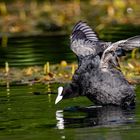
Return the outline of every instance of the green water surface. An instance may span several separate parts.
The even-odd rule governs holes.
[[[140,139],[140,134],[139,136],[140,128],[140,86],[137,86],[136,90],[137,96],[136,109],[124,110],[117,108],[113,109],[112,107],[107,108],[99,107],[89,111],[78,111],[76,106],[81,107],[87,107],[93,104],[85,97],[80,97],[72,99],[64,100],[57,105],[54,104],[56,96],[57,88],[60,84],[53,84],[51,85],[41,85],[31,86],[7,87],[1,87],[0,94],[0,139],[3,140],[57,140],[64,139],[87,140],[94,140],[92,139],[101,140],[128,140],[133,139],[137,140]],[[40,95],[33,94],[38,91],[40,91]]]

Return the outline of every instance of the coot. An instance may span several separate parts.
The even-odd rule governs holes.
[[[135,94],[134,89],[127,81],[119,68],[118,58],[120,55],[121,57],[120,52],[124,52],[140,46],[140,36],[131,37],[131,38],[124,40],[119,41],[114,43],[101,41],[93,30],[84,22],[80,21],[74,27],[70,38],[71,42],[71,46],[70,47],[75,54],[77,55],[78,61],[78,67],[73,76],[72,81],[72,82],[65,87],[59,87],[58,90],[58,95],[55,101],[55,105],[56,104],[62,99],[70,98],[78,96],[85,96],[91,100],[93,102],[98,105],[110,105],[127,106],[134,105],[135,103]]]

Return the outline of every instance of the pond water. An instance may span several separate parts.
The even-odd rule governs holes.
[[[59,84],[51,84],[49,85],[23,86],[15,87],[1,87],[0,94],[0,139],[13,140],[20,140],[24,139],[29,140],[47,139],[55,140],[64,139],[89,140],[93,139],[100,140],[128,140],[132,138],[136,140],[140,139],[139,133],[140,129],[140,86],[136,87],[137,98],[136,109],[124,110],[118,107],[109,106],[107,107],[89,107],[93,104],[85,97],[80,97],[61,101],[57,106],[54,103],[56,96],[56,91]],[[41,95],[35,95],[34,92],[37,91],[41,91]]]
[[[5,64],[5,62],[8,62],[10,66],[19,67],[25,66],[40,65],[44,65],[47,61],[51,63],[52,64],[56,63],[60,63],[60,61],[65,60],[68,62],[72,62],[76,60],[76,56],[74,55],[70,49],[69,45],[70,45],[69,35],[49,36],[44,34],[44,35],[24,36],[17,36],[9,37],[7,43],[7,47],[2,47],[2,42],[0,45],[0,67],[3,67]],[[99,36],[102,40],[115,42],[116,41],[128,38],[140,34],[140,26],[126,25],[117,25],[115,26],[108,26],[110,27],[104,29],[99,32]],[[3,41],[2,37],[1,36],[0,41],[1,42]]]
[[[10,37],[8,40],[8,42],[7,47],[4,47],[0,46],[0,55],[1,57],[0,62],[0,66],[4,66],[6,60],[8,62],[10,66],[23,66],[40,65],[44,65],[47,61],[54,64],[55,63],[60,63],[61,60],[68,60],[66,61],[71,62],[75,59],[75,55],[70,51],[69,44],[69,37],[65,35],[66,36],[53,36],[43,35],[40,35],[36,36],[28,36]]]
[[[57,87],[62,83],[56,84],[42,84],[30,86],[9,86],[7,82],[7,87],[0,87],[0,139],[13,140],[24,140],[22,139],[31,140],[47,139],[54,140],[60,139],[93,140],[93,139],[100,140],[119,140],[140,139],[139,133],[140,131],[140,87],[138,84],[136,87],[137,98],[136,109],[124,110],[118,107],[109,106],[107,107],[95,107],[91,107],[92,103],[85,97],[80,97],[68,100],[64,100],[57,105],[53,104],[57,95]],[[62,60],[67,60],[65,61],[72,62],[76,60],[75,55],[70,51],[69,46],[69,36],[55,36],[51,37],[42,35],[44,36],[12,37],[8,39],[8,43],[7,47],[0,47],[0,67],[4,66],[6,60],[10,66],[20,66],[43,65],[48,61],[51,63],[58,63]],[[110,41],[115,41],[133,36],[139,34],[140,27],[120,26],[119,27],[107,29],[100,35],[102,39]],[[39,95],[36,93],[40,93]]]

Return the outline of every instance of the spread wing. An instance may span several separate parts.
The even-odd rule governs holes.
[[[140,48],[140,35],[136,36],[126,39],[123,43],[122,41],[119,45],[118,43],[118,47],[120,47],[125,50],[127,51],[131,50],[135,48]]]
[[[94,55],[100,52],[101,50],[102,52],[102,47],[99,47],[100,43],[99,44],[98,38],[96,34],[85,22],[79,21],[74,27],[72,31],[71,38],[70,36],[71,45],[70,47],[73,52],[79,57],[81,56],[84,57],[90,55]]]
[[[110,65],[110,63],[114,65],[115,66],[119,66],[118,62],[117,61],[117,50],[122,49],[125,51],[127,51],[131,50],[135,48],[140,48],[140,36],[135,36],[130,38],[129,38],[125,40],[123,40],[113,43],[104,51],[101,59],[100,66],[102,68],[108,68]]]
[[[94,41],[98,41],[98,38],[96,34],[85,22],[79,21],[74,27],[72,31],[71,38],[71,42],[77,39],[87,39],[94,42]]]

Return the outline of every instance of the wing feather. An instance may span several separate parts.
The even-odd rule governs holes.
[[[77,32],[80,32],[80,34],[83,34],[83,38],[82,39],[87,39],[93,41],[98,41],[98,39],[97,35],[85,22],[79,21],[74,27],[72,31],[71,37],[71,41],[74,41],[76,39],[81,39],[77,34]],[[75,35],[76,33],[76,37],[75,39]]]
[[[140,48],[140,35],[136,36],[129,38],[123,42],[119,44],[118,45],[118,46],[127,51],[131,50],[135,48]]]
[[[71,38],[71,46],[70,46],[72,50],[78,57],[81,56],[83,57],[89,55],[93,55],[101,49],[99,46],[97,46],[97,42],[99,41],[97,36],[96,34],[85,22],[79,21],[74,27],[72,31]],[[97,48],[99,47],[99,49]]]
[[[107,47],[103,53],[100,64],[101,69],[102,68],[108,68],[110,66],[109,63],[109,62],[113,61],[112,62],[114,61],[115,63],[114,63],[117,67],[118,62],[116,61],[116,63],[114,60],[117,60],[117,52],[118,50],[122,50],[126,51],[133,50],[135,48],[140,48],[140,36],[136,36],[129,38],[125,40],[121,40],[111,44],[111,45]]]

